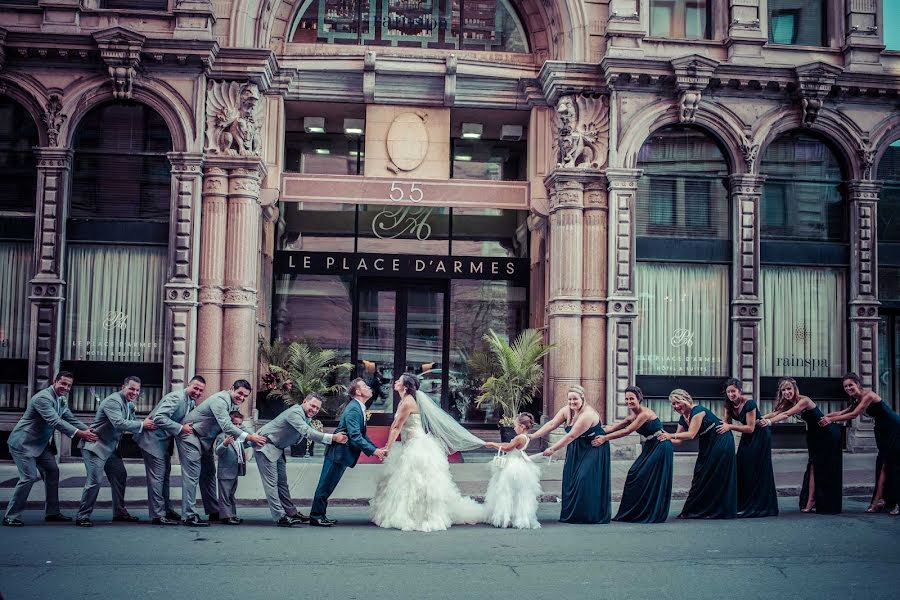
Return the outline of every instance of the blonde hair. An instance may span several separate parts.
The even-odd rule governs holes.
[[[690,405],[694,405],[694,401],[690,394],[686,391],[682,389],[678,388],[670,392],[669,396],[668,398],[670,402],[674,400]]]
[[[779,380],[775,400],[774,412],[782,412],[790,409],[800,400],[800,393],[795,379],[788,377],[786,377]],[[782,390],[788,386],[792,387],[794,391],[794,396],[793,400],[788,400],[782,396]]]
[[[579,395],[584,402],[585,398],[585,390],[582,386],[578,385],[573,385],[569,388],[567,393],[571,393],[573,392]]]

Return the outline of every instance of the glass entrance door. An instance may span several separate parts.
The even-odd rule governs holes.
[[[371,424],[385,424],[390,422],[399,398],[392,388],[393,383],[404,371],[420,377],[422,390],[440,404],[445,386],[443,369],[446,337],[445,313],[446,282],[424,284],[378,280],[369,281],[360,277],[358,287],[358,315],[354,359],[361,377],[365,379],[374,392],[370,408],[373,414]]]
[[[877,391],[883,400],[889,401],[894,410],[900,410],[900,312],[894,313],[888,312],[882,315],[879,325],[879,337],[878,370],[879,378]]]

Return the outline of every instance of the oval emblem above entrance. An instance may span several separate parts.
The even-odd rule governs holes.
[[[393,121],[387,133],[387,149],[389,157],[396,167],[403,171],[411,171],[421,165],[427,153],[429,142],[427,129],[423,118],[417,114],[411,112],[398,115]]]

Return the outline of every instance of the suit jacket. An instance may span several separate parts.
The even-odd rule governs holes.
[[[94,419],[90,427],[98,437],[97,442],[86,442],[82,440],[79,444],[80,448],[91,451],[101,458],[109,458],[115,451],[123,434],[129,432],[137,434],[143,430],[143,420],[135,418],[134,405],[126,400],[121,392],[115,392],[101,402]]]
[[[365,414],[359,403],[352,397],[343,410],[336,432],[346,432],[349,439],[347,444],[332,444],[328,449],[325,456],[336,464],[342,465],[352,468],[356,465],[360,452],[364,452],[367,456],[371,456],[377,448],[374,444],[366,435]]]
[[[10,434],[7,442],[10,449],[36,458],[46,449],[52,438],[55,429],[72,438],[78,430],[88,429],[87,425],[78,419],[70,412],[65,397],[57,397],[52,387],[47,387],[31,397],[24,413]]]
[[[233,479],[246,474],[246,464],[247,460],[243,450],[249,448],[253,445],[248,441],[241,443],[235,441],[228,446],[224,446],[224,440],[229,435],[223,432],[216,439],[214,447],[214,451],[218,458],[217,475],[217,479]],[[238,452],[241,452],[244,457],[244,461],[239,461]]]
[[[212,451],[216,437],[223,431],[239,440],[246,433],[233,424],[229,415],[230,412],[239,410],[239,406],[232,402],[230,390],[224,390],[210,396],[185,416],[182,422],[191,424],[194,431],[194,436],[183,436],[184,440],[196,445],[192,438],[199,441],[201,450]]]
[[[292,405],[260,429],[258,434],[268,438],[269,442],[256,451],[261,451],[271,461],[277,461],[281,456],[286,448],[298,443],[302,438],[307,437],[318,443],[331,444],[333,435],[317,431],[308,424],[306,416],[300,405]]]
[[[141,449],[158,458],[165,458],[169,452],[169,440],[180,433],[184,417],[195,408],[195,403],[187,394],[186,390],[177,390],[165,395],[149,415],[156,425],[158,429],[143,431],[134,437],[136,443]]]

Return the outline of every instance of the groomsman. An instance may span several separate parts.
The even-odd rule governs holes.
[[[203,521],[195,511],[196,491],[199,482],[205,510],[210,520],[220,520],[216,489],[217,485],[213,447],[216,438],[223,431],[240,443],[248,440],[257,446],[266,444],[266,439],[258,434],[249,434],[232,423],[229,413],[239,410],[239,406],[250,396],[252,389],[248,381],[242,379],[234,382],[232,389],[219,392],[209,397],[187,415],[182,423],[191,425],[192,433],[180,433],[176,438],[179,451],[182,473],[182,524],[190,526],[209,526],[209,521]]]
[[[44,479],[46,500],[45,520],[51,522],[65,522],[73,519],[60,513],[58,494],[59,470],[50,443],[55,429],[70,437],[88,441],[96,441],[97,437],[86,425],[72,415],[68,407],[66,397],[73,384],[73,374],[67,371],[61,371],[56,376],[51,386],[40,391],[30,398],[25,412],[9,436],[8,445],[19,474],[19,479],[9,502],[2,525],[19,528],[25,524],[19,518],[24,509],[33,484],[40,479]]]
[[[98,439],[93,442],[81,441],[80,446],[87,476],[75,525],[90,528],[93,524],[90,518],[98,496],[104,471],[109,479],[112,495],[113,521],[130,522],[139,521],[138,517],[130,515],[125,506],[125,493],[127,474],[122,458],[117,451],[122,435],[127,432],[138,434],[145,430],[152,430],[157,427],[149,417],[143,420],[135,418],[134,402],[140,394],[141,380],[135,376],[128,376],[124,381],[121,391],[111,394],[100,403],[91,428],[97,435]]]
[[[145,431],[135,437],[135,441],[141,449],[145,466],[148,495],[148,511],[153,525],[177,525],[182,517],[172,509],[170,497],[171,456],[168,442],[182,433],[187,434],[193,433],[191,426],[182,422],[186,415],[195,408],[196,403],[202,396],[205,386],[205,380],[199,376],[194,376],[185,389],[173,391],[164,396],[149,416],[156,425],[158,429]]]
[[[310,393],[300,405],[292,405],[260,429],[259,434],[267,439],[268,443],[256,452],[256,461],[269,508],[277,526],[290,527],[295,524],[309,522],[309,517],[298,512],[292,501],[287,480],[285,450],[305,437],[324,444],[347,444],[348,437],[346,433],[328,434],[317,431],[309,425],[309,420],[316,416],[321,409],[322,399],[319,394]]]

